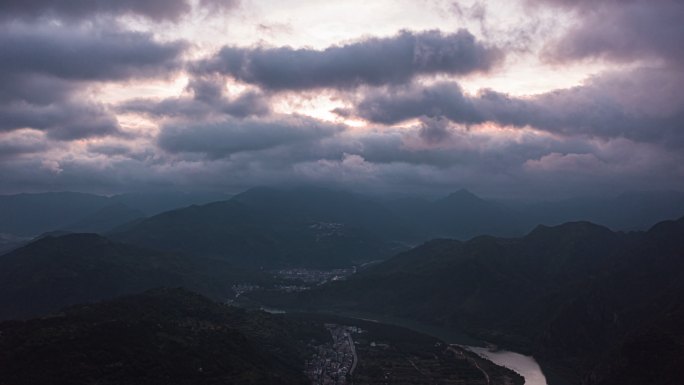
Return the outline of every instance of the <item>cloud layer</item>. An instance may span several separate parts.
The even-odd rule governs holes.
[[[103,104],[81,92],[93,82],[119,81],[162,76],[182,67],[179,58],[186,44],[181,42],[162,43],[156,42],[151,34],[90,27],[73,28],[19,24],[0,25],[0,83],[4,84],[0,91],[0,132],[28,128],[47,131],[51,138],[70,140],[81,138],[114,134],[120,131],[116,116]]]
[[[680,91],[684,85],[684,79],[679,71],[665,71],[661,69],[645,69],[622,73],[607,74],[591,79],[581,86],[542,94],[524,98],[514,97],[491,90],[485,90],[475,96],[466,95],[456,82],[444,82],[428,86],[412,85],[379,90],[368,94],[358,103],[355,111],[361,117],[377,123],[392,124],[414,118],[427,117],[445,117],[456,123],[471,124],[493,123],[523,128],[529,126],[555,134],[566,136],[580,135],[608,139],[621,137],[637,141],[660,142],[680,147],[684,145],[684,98]]]
[[[172,20],[177,20],[182,16],[191,12],[192,4],[189,0],[118,0],[114,1],[102,0],[6,0],[0,3],[0,18],[10,19],[14,18],[28,20],[40,18],[58,18],[72,21],[74,20],[90,18],[97,16],[139,16],[157,21]],[[237,5],[237,0],[200,0],[199,5],[208,7],[214,10],[218,8],[231,8]]]
[[[409,5],[381,0],[370,5],[354,0],[343,6],[303,0],[280,6],[261,0],[239,2],[235,0],[2,1],[0,11],[0,192],[63,190],[112,192],[177,188],[232,191],[263,184],[310,182],[352,189],[441,193],[465,187],[486,195],[504,197],[551,197],[614,192],[618,190],[684,189],[684,23],[684,4],[674,0],[602,0],[598,1],[528,0],[496,3],[464,2],[457,7],[441,2],[425,2],[425,14],[417,13],[397,27],[381,9]],[[504,92],[501,85],[545,84],[544,75],[554,84],[566,78],[565,86],[527,92]],[[351,8],[369,22],[361,28],[336,12]]]
[[[199,62],[194,70],[199,73],[218,73],[232,76],[236,79],[268,89],[277,90],[296,90],[322,88],[346,88],[361,85],[403,84],[418,75],[443,74],[454,74],[459,75],[491,69],[503,56],[498,49],[486,47],[465,29],[452,34],[444,34],[437,30],[418,33],[403,31],[391,38],[371,38],[358,42],[328,48],[322,51],[286,47],[272,48],[251,48],[225,47],[213,58]]]

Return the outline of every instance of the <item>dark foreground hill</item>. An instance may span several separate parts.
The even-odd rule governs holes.
[[[351,310],[369,313],[390,314],[464,329],[485,339],[534,354],[547,370],[573,383],[598,384],[680,384],[684,369],[684,251],[684,219],[660,223],[646,232],[620,233],[586,222],[570,223],[554,227],[539,227],[525,237],[508,239],[480,237],[464,242],[449,240],[435,240],[393,258],[353,277],[345,282],[336,282],[312,291],[284,297],[275,293],[262,293],[261,299],[282,306]]]
[[[163,289],[107,302],[69,308],[54,316],[26,321],[7,321],[0,324],[0,385],[70,384],[185,385],[198,384],[308,384],[303,372],[305,359],[310,355],[307,344],[314,340],[325,340],[330,338],[326,330],[318,323],[291,320],[261,312],[250,312],[217,304],[201,296],[179,289]]]
[[[224,261],[185,256],[180,254],[165,253],[122,244],[94,234],[71,234],[58,237],[48,236],[0,257],[0,319],[31,316],[58,309],[67,305],[111,298],[126,294],[135,293],[157,287],[182,286],[216,298],[224,299],[233,294],[231,286],[244,280],[259,283],[259,276],[236,269]]]

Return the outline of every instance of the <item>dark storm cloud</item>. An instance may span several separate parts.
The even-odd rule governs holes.
[[[452,130],[447,119],[440,118],[442,119],[423,119],[421,122],[421,126],[419,131],[419,135],[423,140],[429,144],[438,144],[450,138],[452,134]]]
[[[177,20],[192,9],[190,0],[3,0],[0,4],[0,18],[34,19],[44,17],[51,17],[69,20],[86,19],[101,15],[108,16],[135,15],[158,21],[169,20]],[[238,0],[201,0],[200,5],[214,10],[232,8],[238,4]]]
[[[270,110],[267,98],[263,93],[256,91],[246,91],[235,97],[231,98],[224,95],[225,82],[220,78],[210,77],[212,78],[194,78],[190,80],[186,90],[193,96],[186,96],[167,98],[160,101],[148,99],[135,99],[124,102],[117,108],[123,112],[137,112],[159,117],[173,117],[180,118],[205,119],[213,116],[228,115],[241,118],[252,116],[260,116],[268,114]]]
[[[139,77],[157,76],[180,67],[179,57],[186,45],[181,42],[162,43],[155,41],[152,35],[145,33],[122,31],[115,29],[44,27],[12,24],[0,27],[0,78],[9,79],[16,76],[40,75],[69,80],[118,80]]]
[[[267,114],[270,108],[266,100],[262,94],[257,92],[246,92],[234,98],[230,99],[224,97],[208,101],[204,100],[186,97],[170,98],[159,101],[147,99],[136,99],[128,101],[118,106],[118,110],[124,112],[137,112],[159,117],[198,118],[205,118],[223,114],[241,118],[252,116],[259,116]]]
[[[39,105],[45,105],[55,101],[67,98],[79,88],[80,84],[66,80],[38,74],[22,74],[0,73],[0,82],[2,82],[2,87],[0,87],[0,102],[5,103],[13,101],[19,101]]]
[[[133,78],[142,78],[164,76],[181,66],[179,58],[186,44],[180,42],[158,43],[148,34],[92,27],[82,28],[70,28],[55,26],[40,26],[12,23],[0,26],[0,110],[0,131],[9,131],[26,128],[45,131],[50,138],[62,140],[71,140],[89,137],[120,134],[120,127],[114,114],[104,105],[94,100],[82,90],[93,82],[126,80]]]
[[[351,44],[330,47],[322,51],[310,49],[294,49],[289,47],[273,48],[255,48],[225,47],[214,57],[196,64],[194,70],[199,73],[217,73],[229,75],[239,80],[273,90],[299,90],[331,87],[346,88],[364,84],[368,85],[401,84],[421,74],[466,74],[478,71],[487,71],[501,59],[502,52],[478,42],[472,34],[464,29],[452,34],[444,34],[438,31],[430,31],[418,33],[403,31],[391,38],[372,38]]]
[[[480,123],[484,121],[484,117],[475,104],[475,100],[465,95],[457,82],[443,82],[428,86],[423,86],[412,84],[408,86],[392,87],[385,89],[378,89],[370,91],[357,106],[357,113],[362,117],[376,123],[393,124],[409,119],[423,116],[432,117],[444,116],[459,123]]]
[[[36,153],[46,150],[48,147],[47,142],[41,133],[27,131],[25,132],[20,132],[0,135],[0,159],[10,159],[17,156]]]
[[[620,61],[629,61],[658,58],[680,66],[684,65],[684,22],[684,2],[676,0],[631,0],[623,1],[607,0],[597,1],[529,0],[534,3],[546,3],[563,7],[577,11],[578,22],[563,36],[557,41],[551,42],[546,49],[546,56],[555,61],[573,60],[597,57]]]
[[[684,84],[684,79],[678,71],[650,70],[643,69],[626,73],[606,74],[593,78],[581,86],[542,94],[525,98],[519,98],[489,90],[474,96],[464,94],[458,85],[452,82],[440,83],[429,86],[391,87],[384,92],[380,90],[373,91],[358,103],[356,112],[359,116],[374,122],[390,124],[413,118],[428,117],[445,117],[456,123],[471,124],[489,122],[520,127],[530,126],[553,133],[570,136],[575,135],[604,138],[623,137],[638,141],[663,142],[669,145],[684,146],[684,133],[680,130],[684,123],[684,98],[680,91]]]
[[[72,102],[66,101],[64,102],[55,102],[45,105],[35,105],[22,102],[12,103],[0,106],[0,131],[11,131],[24,128],[30,128],[45,131],[50,138],[61,140],[71,140],[92,137],[120,134],[118,122],[115,117],[103,107],[93,102],[82,102],[78,101]]]
[[[158,141],[161,148],[172,153],[200,153],[212,158],[228,157],[237,153],[262,150],[291,144],[313,142],[340,132],[343,128],[302,117],[303,118],[286,118],[270,121],[251,119],[244,120],[228,119],[213,123],[205,123],[190,125],[170,125],[162,128]]]
[[[353,135],[330,128],[331,133],[300,135],[295,141],[279,136],[280,129],[261,121],[261,127],[232,131],[230,121],[207,128],[198,125],[173,128],[168,138],[181,140],[166,143],[181,147],[169,152],[152,151],[148,156],[132,156],[115,140],[88,147],[88,151],[104,156],[56,156],[52,154],[31,154],[0,162],[0,178],[4,183],[0,189],[40,190],[57,188],[105,192],[173,188],[185,190],[198,188],[234,191],[256,185],[290,183],[313,183],[350,189],[376,191],[416,191],[444,193],[463,186],[488,195],[529,197],[547,194],[593,193],[625,188],[647,188],[654,185],[684,188],[681,177],[684,173],[681,154],[626,140],[596,141],[577,140],[525,132],[510,139],[451,126],[449,136],[433,146],[425,144],[421,125],[389,131],[385,129]],[[290,121],[286,130],[291,131],[299,124]],[[309,121],[311,126],[331,127],[319,122]],[[257,135],[275,130],[260,140]]]
[[[595,149],[584,141],[562,140],[536,135],[524,135],[513,141],[499,141],[488,136],[450,125],[445,119],[425,119],[418,126],[388,131],[375,131],[352,135],[340,127],[307,119],[303,123],[292,119],[286,126],[280,121],[276,123],[254,120],[250,122],[231,120],[208,125],[191,125],[166,127],[160,138],[160,146],[174,155],[186,159],[227,159],[238,164],[256,164],[269,169],[289,169],[303,163],[334,162],[344,159],[347,155],[361,157],[368,166],[379,167],[399,165],[444,169],[459,165],[477,166],[490,171],[519,166],[529,159],[537,159],[552,151],[563,153],[590,153]]]

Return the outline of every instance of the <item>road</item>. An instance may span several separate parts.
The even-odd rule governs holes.
[[[356,367],[358,362],[358,358],[353,340],[351,336],[351,332],[349,332],[347,336],[348,337],[348,341],[350,345],[353,356],[353,360],[351,368],[349,372],[350,377],[353,373]]]

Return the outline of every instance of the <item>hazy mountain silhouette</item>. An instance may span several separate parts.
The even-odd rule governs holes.
[[[534,225],[541,223],[554,225],[570,221],[584,220],[602,224],[616,230],[644,230],[658,222],[684,216],[684,193],[672,191],[654,191],[652,192],[627,192],[611,197],[579,197],[553,202],[538,202],[525,205],[517,205],[517,210],[525,214],[524,219],[527,224]]]
[[[253,188],[235,196],[232,200],[266,212],[275,220],[286,220],[290,218],[299,218],[306,221],[317,222],[340,223],[363,230],[375,236],[390,240],[403,240],[410,239],[416,230],[410,225],[404,222],[388,209],[368,197],[344,191],[308,186],[303,186],[298,188],[286,189],[278,189],[263,187]]]
[[[105,231],[130,221],[136,218],[190,205],[206,203],[228,198],[223,194],[199,193],[151,193],[125,194],[108,197],[91,194],[71,192],[55,192],[51,193],[0,195],[0,232],[20,236],[33,236],[54,230]]]
[[[102,208],[91,214],[75,222],[64,227],[64,229],[75,232],[81,232],[100,233],[105,232],[126,223],[145,217],[144,213],[139,210],[133,209],[120,202],[116,202]]]
[[[103,208],[109,204],[108,198],[90,194],[67,192],[58,192],[54,193],[22,194],[0,196],[0,232],[26,236],[34,236],[46,232],[60,229],[90,215]]]
[[[410,228],[414,231],[413,239],[427,240],[432,238],[445,237],[465,240],[475,236],[485,234],[502,236],[522,235],[526,229],[522,213],[497,203],[483,199],[467,190],[462,189],[445,197],[433,200],[420,197],[408,197],[381,200],[382,204],[387,207]]]
[[[163,250],[180,251],[195,255],[223,258],[241,266],[268,268],[290,266],[328,267],[347,266],[356,263],[388,257],[394,254],[400,247],[397,243],[375,234],[397,232],[403,229],[390,221],[391,214],[376,204],[362,200],[350,194],[320,189],[312,193],[304,190],[285,191],[268,189],[255,189],[239,195],[227,201],[169,211],[115,230],[110,234],[114,238],[125,242]]]
[[[140,211],[146,216],[152,216],[166,211],[189,206],[194,204],[199,205],[217,201],[222,201],[230,198],[229,194],[206,192],[163,192],[161,193],[130,193],[115,195],[111,197],[112,201],[122,203],[132,209]]]
[[[339,223],[383,241],[415,245],[433,238],[445,237],[466,240],[478,235],[509,236],[521,236],[538,224],[554,225],[570,221],[587,220],[607,226],[615,230],[634,230],[645,229],[653,223],[684,214],[684,193],[669,192],[625,193],[615,197],[593,198],[576,198],[562,201],[529,203],[509,202],[505,204],[481,198],[466,190],[460,190],[442,198],[407,197],[401,198],[370,196],[309,186],[288,189],[254,188],[237,195],[232,199],[258,212],[264,222],[285,221]],[[185,207],[227,200],[228,195],[215,193],[133,193],[106,197],[89,194],[62,192],[64,193],[21,194],[0,196],[0,232],[10,237],[29,237],[56,230],[74,230],[82,232],[105,232],[137,219]]]

